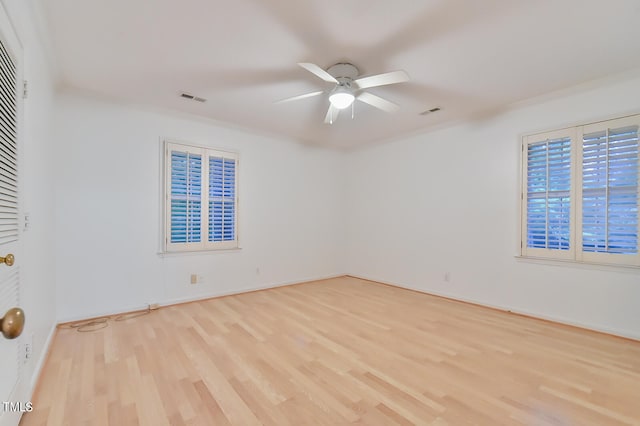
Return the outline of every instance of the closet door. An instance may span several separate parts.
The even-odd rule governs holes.
[[[0,318],[3,318],[0,338],[0,426],[17,425],[22,411],[26,410],[25,389],[22,366],[21,339],[17,334],[18,324],[25,318],[13,308],[21,307],[20,274],[21,252],[20,199],[20,175],[18,166],[20,162],[20,124],[22,105],[21,48],[5,10],[0,2]]]

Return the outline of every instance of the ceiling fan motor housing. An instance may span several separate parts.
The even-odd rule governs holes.
[[[342,87],[346,89],[354,89],[353,84],[353,80],[349,78],[345,77],[340,77],[336,78],[338,81],[339,82],[337,87]]]
[[[342,109],[350,106],[355,98],[353,81],[358,75],[358,70],[354,65],[347,63],[339,63],[330,67],[327,72],[334,77],[338,81],[338,85],[332,90],[329,99],[333,106],[339,109]]]
[[[339,81],[342,79],[348,79],[351,81],[357,78],[359,74],[359,70],[353,64],[347,63],[338,63],[328,68],[327,72]]]

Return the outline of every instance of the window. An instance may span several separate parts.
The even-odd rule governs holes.
[[[166,176],[165,189],[165,251],[187,251],[237,248],[238,244],[237,233],[237,210],[238,206],[237,187],[238,155],[234,153],[167,142],[165,152],[165,172]]]
[[[640,115],[527,136],[523,138],[522,234],[521,245],[522,256],[576,260],[584,262],[622,264],[640,266],[638,213],[639,207],[638,177],[640,168],[639,153],[639,141]]]

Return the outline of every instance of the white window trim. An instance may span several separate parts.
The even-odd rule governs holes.
[[[239,213],[239,190],[238,186],[239,166],[239,154],[235,152],[166,139],[163,142],[163,219],[162,254],[174,254],[188,252],[199,252],[210,251],[223,252],[239,249],[239,226],[238,221]],[[171,227],[171,165],[170,153],[173,149],[202,155],[202,172],[203,179],[202,183],[201,226],[201,241],[196,243],[170,243]],[[208,215],[209,205],[208,201],[209,185],[209,163],[208,158],[213,156],[235,160],[234,190],[235,194],[234,200],[235,204],[234,213],[234,240],[229,241],[209,242],[208,237],[209,226]]]
[[[620,266],[636,268],[640,267],[640,248],[636,255],[584,252],[582,248],[583,241],[582,232],[582,180],[583,135],[613,127],[623,127],[633,125],[640,125],[640,114],[609,119],[547,132],[539,132],[523,135],[521,139],[521,159],[520,163],[521,173],[520,216],[520,252],[518,258],[524,259],[565,261],[596,265]],[[529,144],[544,139],[553,139],[562,137],[571,137],[572,164],[570,194],[570,250],[558,250],[534,248],[527,247],[527,188],[528,180],[527,153]],[[640,221],[638,227],[639,242],[640,247]],[[639,195],[639,209],[640,207],[640,193]]]

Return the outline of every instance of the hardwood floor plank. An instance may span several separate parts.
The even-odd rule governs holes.
[[[124,321],[110,321],[108,328],[84,334],[67,327],[58,329],[34,399],[34,412],[24,414],[21,425],[275,425],[477,425],[640,425],[640,343],[353,278],[345,277],[172,306]]]

